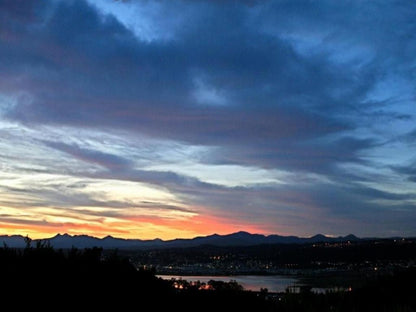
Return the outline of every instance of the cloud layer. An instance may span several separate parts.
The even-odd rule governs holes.
[[[26,1],[22,4],[0,0],[0,166],[1,222],[5,228],[37,234],[65,231],[149,237],[188,236],[241,229],[269,233],[312,235],[320,232],[337,235],[353,233],[364,236],[415,235],[415,128],[416,9],[414,1],[337,1],[180,1]]]

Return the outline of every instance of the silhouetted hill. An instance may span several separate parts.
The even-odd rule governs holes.
[[[4,236],[0,236],[0,244],[6,245],[10,247],[17,248],[22,248],[26,246],[26,244],[23,236],[19,235],[14,235],[10,236],[6,235],[2,235]]]
[[[129,239],[115,238],[111,236],[107,236],[102,239],[85,235],[77,235],[73,236],[66,234],[63,235],[59,234],[49,239],[47,239],[53,247],[58,248],[73,248],[71,247],[83,248],[100,247],[108,249],[119,248],[124,248],[141,247],[144,241],[133,239]]]
[[[103,238],[98,238],[86,235],[80,235],[58,234],[54,237],[33,241],[47,241],[53,248],[70,248],[74,247],[81,248],[101,247],[107,249],[129,249],[160,248],[176,248],[195,247],[203,245],[224,246],[248,246],[266,244],[302,244],[322,242],[360,241],[361,239],[351,234],[344,237],[330,237],[320,234],[307,238],[304,237],[290,236],[251,234],[247,232],[241,231],[235,233],[224,235],[213,234],[213,235],[197,237],[190,239],[176,239],[164,241],[160,239],[148,240],[115,238],[111,236],[107,236]],[[0,236],[0,242],[10,247],[19,248],[25,247],[25,237],[18,235],[8,236]]]

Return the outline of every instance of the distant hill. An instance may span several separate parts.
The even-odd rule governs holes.
[[[41,241],[48,242],[55,248],[82,248],[101,247],[105,249],[125,249],[172,248],[177,248],[194,247],[203,245],[224,246],[248,246],[266,244],[303,244],[323,242],[357,241],[361,239],[351,234],[344,237],[330,237],[320,234],[307,238],[303,237],[289,236],[252,234],[241,231],[232,234],[224,235],[213,234],[213,235],[197,237],[190,239],[177,239],[164,241],[159,239],[150,240],[128,239],[116,238],[109,236],[102,238],[102,239],[86,235],[78,235],[58,234],[51,238],[42,239]],[[26,246],[25,237],[18,235],[8,236],[0,236],[0,243],[15,248],[22,248]],[[34,247],[39,240],[33,240],[32,245]]]

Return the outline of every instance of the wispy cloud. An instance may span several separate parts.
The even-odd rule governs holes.
[[[210,232],[217,226],[226,231],[227,219],[232,230],[251,226],[259,231],[311,235],[316,233],[385,235],[395,232],[414,236],[415,181],[415,58],[416,52],[415,3],[411,1],[352,1],[346,2],[236,1],[27,1],[18,4],[0,0],[0,213],[13,214],[1,222],[19,221],[18,208],[27,212],[47,207],[51,225],[60,222],[59,213],[103,218],[86,224],[84,230],[113,231],[127,235],[152,233],[169,236],[181,228],[164,219],[188,222],[190,230],[183,235],[198,234],[197,220],[210,219]],[[38,221],[24,218],[28,230]],[[79,223],[73,233],[83,230]],[[139,218],[151,218],[140,223]]]

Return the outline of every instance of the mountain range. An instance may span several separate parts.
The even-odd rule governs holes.
[[[358,241],[363,239],[357,237],[352,234],[346,236],[330,237],[320,234],[307,238],[303,237],[289,236],[252,234],[241,231],[235,233],[224,235],[212,234],[214,235],[196,237],[191,239],[181,239],[165,240],[157,239],[151,240],[129,239],[116,238],[111,236],[107,236],[103,238],[98,238],[86,235],[79,235],[59,234],[50,238],[34,240],[30,243],[32,247],[41,242],[48,243],[55,248],[84,248],[101,247],[105,249],[134,249],[167,248],[176,248],[195,247],[203,245],[224,246],[245,246],[265,244],[302,244],[324,242],[335,242]],[[9,247],[16,248],[24,248],[26,245],[25,237],[20,235],[14,235],[12,236],[4,235],[0,237],[0,243]]]

